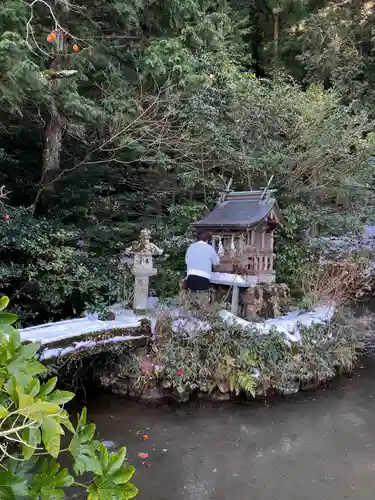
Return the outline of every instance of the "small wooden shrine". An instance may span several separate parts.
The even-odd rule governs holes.
[[[212,279],[212,284],[232,286],[232,312],[237,314],[240,302],[242,315],[249,319],[253,317],[256,303],[263,303],[263,297],[267,295],[273,297],[285,294],[285,285],[276,285],[274,245],[274,232],[282,220],[281,212],[274,196],[275,190],[266,189],[262,190],[238,192],[227,192],[222,195],[216,208],[202,219],[192,224],[195,228],[207,231],[211,234],[211,242],[220,257],[220,264],[215,269]],[[241,296],[238,289],[242,289]]]
[[[212,237],[211,243],[219,254],[221,262],[217,269],[218,272],[235,274],[245,276],[257,276],[257,283],[275,283],[274,258],[274,232],[281,221],[281,214],[276,200],[273,196],[274,190],[263,191],[233,192],[223,195],[217,207],[207,216],[192,225],[197,229],[203,229],[208,231]]]

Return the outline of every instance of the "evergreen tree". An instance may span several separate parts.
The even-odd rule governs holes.
[[[371,192],[349,193],[348,185],[372,185],[372,43],[370,32],[373,10],[350,2],[341,8],[333,2],[296,0],[238,1],[229,4],[224,0],[188,0],[106,2],[99,0],[90,3],[37,0],[27,3],[5,0],[0,16],[0,73],[1,91],[0,168],[3,183],[11,193],[3,203],[3,214],[10,214],[17,237],[10,238],[10,225],[3,225],[2,266],[3,291],[17,298],[19,306],[31,312],[40,299],[40,307],[54,318],[66,316],[68,303],[74,301],[72,314],[81,312],[90,297],[113,300],[117,253],[132,240],[142,225],[153,227],[161,234],[186,234],[190,221],[212,206],[217,195],[232,176],[235,188],[259,187],[273,175],[273,183],[292,220],[297,213],[299,232],[319,225],[322,231],[333,234],[358,225],[374,210]],[[55,272],[43,282],[45,260],[37,258],[44,236],[51,250],[63,232],[63,250],[56,255],[63,269],[86,266],[79,284],[65,282],[65,293],[51,285],[54,279],[63,283]],[[37,244],[23,247],[23,260],[14,280],[12,276],[12,252],[20,250],[25,219],[30,228],[35,224]],[[25,296],[25,281],[38,282],[54,296],[42,295],[37,285]],[[179,270],[179,257],[176,253],[177,264],[165,263]],[[345,214],[339,214],[344,198]],[[76,241],[84,242],[77,252]],[[169,281],[179,282],[174,274]]]

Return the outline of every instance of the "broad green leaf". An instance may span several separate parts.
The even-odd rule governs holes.
[[[18,400],[18,404],[19,410],[24,410],[22,409],[29,408],[34,402],[34,398],[27,394],[23,393],[21,388],[17,387]]]
[[[101,444],[99,448],[100,454],[100,460],[103,470],[104,473],[106,473],[109,463],[109,453],[107,447],[103,444]]]
[[[14,377],[11,377],[4,385],[4,389],[6,392],[14,402],[16,402],[18,397],[17,386],[17,385],[16,381]]]
[[[131,466],[124,466],[124,463],[126,455],[126,448],[121,448],[117,453],[108,455],[108,449],[102,444],[100,448],[100,457],[103,468],[103,474],[95,476],[94,484],[91,485],[89,489],[89,497],[93,500],[120,499],[125,499],[132,498],[137,495],[138,491],[134,486],[128,483],[135,471],[135,468]]]
[[[127,500],[130,499],[131,499],[138,495],[138,490],[133,484],[129,483],[128,483],[121,486],[121,491],[123,495],[123,498]]]
[[[68,413],[66,410],[62,410],[59,415],[60,424],[66,427],[70,432],[74,434],[75,433],[75,429],[71,422],[70,423],[70,418]]]
[[[74,460],[74,464],[73,467],[76,474],[82,474],[86,472],[92,472],[99,475],[103,473],[101,464],[96,454],[96,452],[101,445],[98,441],[92,439],[91,432],[87,432],[85,425],[81,424],[77,429],[69,445],[69,450]],[[94,424],[88,424],[91,426]]]
[[[27,368],[25,365],[25,370],[28,375],[31,376],[36,376],[44,373],[48,370],[47,369],[43,364],[38,361],[34,360],[30,360],[27,364]]]
[[[87,409],[85,408],[84,407],[81,413],[78,418],[77,428],[83,425],[86,425],[87,421]]]
[[[97,441],[95,441],[88,443],[81,443],[77,435],[73,437],[70,445],[69,450],[74,460],[74,464],[73,467],[76,474],[82,474],[86,472],[92,472],[99,475],[102,474],[102,468],[100,462],[95,454],[99,444]]]
[[[61,405],[67,403],[73,399],[74,397],[74,393],[66,391],[56,390],[50,394],[46,397],[46,401],[59,405]]]
[[[57,377],[52,377],[54,378],[49,379],[46,383],[42,385],[40,390],[39,395],[40,397],[45,396],[51,393],[55,388],[58,380]]]
[[[95,479],[95,483],[91,485],[88,489],[88,500],[126,500],[134,498],[138,493],[138,489],[133,485],[129,483],[122,485],[116,485],[108,481],[104,480],[96,481]]]
[[[6,309],[8,307],[9,303],[9,298],[6,296],[2,296],[0,299],[0,311],[2,311]]]
[[[83,426],[81,426],[80,433],[80,437],[82,441],[90,441],[93,439],[95,434],[96,428],[95,424],[87,424]]]
[[[95,452],[101,447],[101,443],[93,439],[95,434],[96,426],[93,424],[86,424],[87,420],[87,410],[84,408],[78,418],[78,422],[76,431],[70,443],[69,450],[74,460],[74,471],[78,474],[82,474],[85,472],[92,472],[100,475],[103,473],[101,464]]]
[[[7,341],[8,341],[8,339],[15,329],[13,326],[6,324],[0,324],[0,337],[2,342]]]
[[[20,354],[23,358],[27,359],[31,359],[35,358],[36,354],[40,348],[41,343],[37,342],[31,342],[33,343],[26,344],[21,346],[21,349]]]
[[[60,466],[53,460],[50,462],[43,460],[42,469],[35,477],[31,489],[31,497],[36,500],[56,500],[65,498],[64,489],[73,485],[74,481],[73,477],[69,473],[67,469],[60,470]]]
[[[30,396],[33,398],[34,398],[39,394],[40,388],[40,383],[39,379],[32,379],[32,380],[27,387],[25,392]]]
[[[65,434],[58,421],[53,417],[46,417],[43,421],[41,426],[42,434],[42,440],[47,451],[51,456],[55,458],[59,455],[60,449],[61,435]]]
[[[13,461],[6,463],[9,464],[8,470],[15,474],[19,474],[26,479],[29,484],[31,478],[34,474],[36,465],[38,461],[37,457],[33,456],[33,457],[27,460],[21,461]]]
[[[57,415],[61,413],[61,409],[59,405],[46,401],[36,400],[29,395],[23,393],[19,386],[17,389],[18,400],[19,406],[18,413],[30,419],[38,421],[42,421],[46,415]]]
[[[15,356],[8,364],[8,370],[11,375],[17,380],[18,385],[25,389],[31,382],[35,376],[41,375],[47,371],[47,368],[39,362],[35,360],[26,360],[20,356]]]
[[[135,472],[135,468],[132,466],[127,466],[127,467],[123,469],[118,471],[114,474],[112,476],[112,481],[116,484],[124,484],[128,482],[131,479]]]
[[[8,343],[8,347],[10,351],[14,356],[21,344],[19,331],[16,329],[12,329],[9,335]],[[4,324],[8,324],[10,323],[6,323]]]
[[[56,415],[56,414],[60,415],[62,410],[60,406],[54,403],[46,401],[43,401],[37,400],[32,406],[33,413],[37,413],[44,412],[47,414],[52,415]]]
[[[29,459],[32,457],[41,441],[41,433],[39,428],[32,427],[28,427],[22,431],[22,439],[26,444],[22,444],[22,452],[25,459]]]
[[[73,435],[75,430],[73,425],[70,421],[69,417],[65,418],[61,418],[60,421],[61,425],[63,426],[69,431],[70,431]]]
[[[0,325],[11,325],[15,323],[18,319],[18,315],[17,314],[7,313],[0,312]]]
[[[123,447],[116,452],[118,453],[113,453],[109,458],[108,469],[107,467],[106,474],[108,475],[112,475],[116,472],[123,466],[126,456],[126,449],[127,448]]]
[[[15,500],[21,498],[28,497],[28,489],[27,484],[24,478],[21,474],[17,474],[11,471],[0,471],[0,500]]]
[[[5,418],[9,415],[9,411],[2,405],[0,405],[0,418]]]

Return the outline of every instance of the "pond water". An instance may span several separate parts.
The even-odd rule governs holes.
[[[137,469],[133,482],[140,489],[139,500],[289,500],[301,498],[305,500],[337,500],[350,499],[373,500],[375,487],[375,360],[366,360],[363,368],[359,368],[353,378],[340,380],[329,388],[284,399],[273,400],[267,404],[210,403],[194,402],[184,405],[169,405],[155,406],[140,404],[112,396],[100,395],[88,402],[90,420],[96,422],[101,439],[114,442],[115,447],[126,445],[128,449],[128,459]],[[140,452],[149,453],[148,464],[142,464],[138,456]],[[142,440],[145,433],[150,437],[147,441]]]

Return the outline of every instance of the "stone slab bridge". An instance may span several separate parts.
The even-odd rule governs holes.
[[[77,319],[68,320],[31,327],[20,330],[21,340],[26,343],[33,342],[39,342],[41,346],[38,359],[45,361],[55,358],[66,358],[76,354],[82,357],[98,352],[102,352],[109,348],[114,348],[116,344],[125,344],[131,346],[145,346],[151,337],[153,320],[144,316],[137,316],[130,310],[119,315],[113,320],[102,321],[95,315]]]

